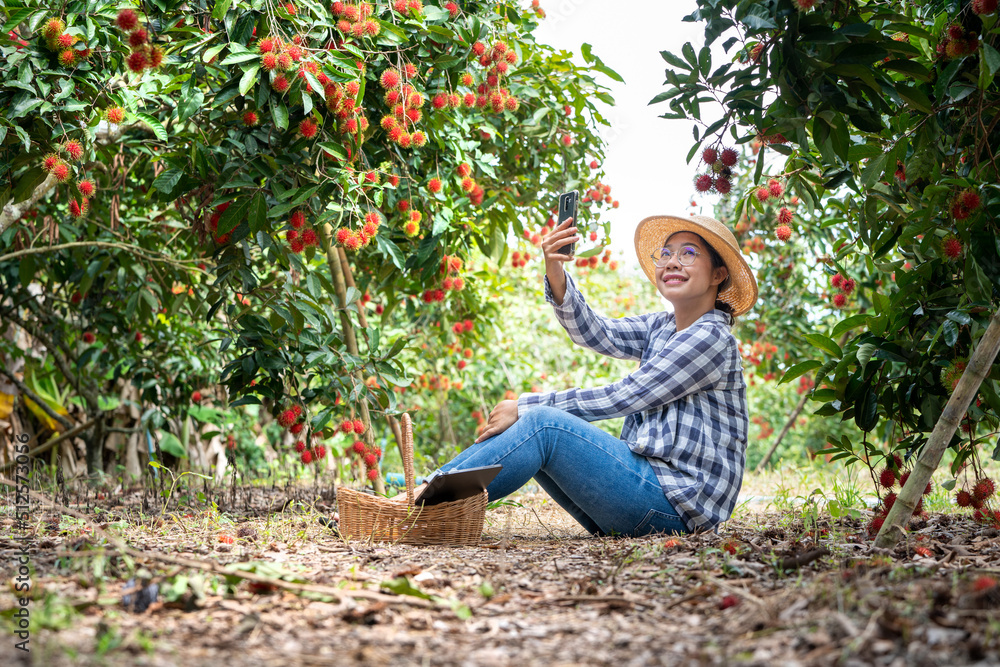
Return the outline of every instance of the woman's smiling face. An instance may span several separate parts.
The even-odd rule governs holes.
[[[728,271],[724,266],[713,270],[708,248],[704,241],[697,235],[689,232],[676,232],[664,243],[664,247],[674,251],[665,266],[655,268],[656,283],[658,291],[677,308],[679,304],[687,303],[694,305],[698,303],[711,301],[709,308],[714,307],[714,297],[717,292],[716,288],[728,275]],[[686,246],[692,247],[699,253],[692,264],[688,266],[681,265],[677,251]]]

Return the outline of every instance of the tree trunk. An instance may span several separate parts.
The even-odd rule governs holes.
[[[1000,309],[994,314],[986,331],[977,345],[964,372],[936,424],[929,438],[910,473],[906,484],[900,492],[875,540],[875,546],[882,548],[892,548],[904,535],[903,527],[909,520],[932,474],[937,467],[961,420],[990,369],[1000,349]]]
[[[88,476],[92,483],[100,480],[104,473],[104,463],[103,465],[105,430],[103,415],[98,415],[97,421],[89,438],[85,439],[86,447],[86,460]]]
[[[328,265],[340,306],[340,315],[345,342],[349,353],[355,356],[359,355],[357,340],[347,307],[347,276],[351,273],[347,261],[342,261],[339,250],[331,241],[332,225],[326,224],[316,229],[326,253]],[[364,440],[369,447],[374,447],[374,436],[367,397],[363,397],[359,402],[362,421],[365,425]],[[377,494],[384,495],[385,489],[383,478],[379,475],[373,482],[374,489]],[[361,369],[356,369],[352,374],[358,382],[364,383],[364,377]]]

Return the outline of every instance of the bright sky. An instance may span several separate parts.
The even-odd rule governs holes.
[[[615,258],[638,271],[634,246],[634,233],[638,222],[647,216],[657,214],[687,215],[691,212],[711,213],[715,197],[694,197],[693,179],[696,173],[696,158],[690,166],[684,162],[693,141],[692,122],[685,120],[666,120],[657,117],[668,110],[666,102],[649,106],[648,101],[664,90],[664,71],[667,65],[658,52],[665,49],[679,55],[683,44],[690,41],[697,51],[704,43],[704,23],[682,23],[682,18],[696,9],[694,0],[633,0],[619,4],[589,0],[540,0],[547,15],[536,32],[536,40],[572,52],[581,65],[580,45],[590,43],[593,53],[625,80],[624,85],[597,73],[597,78],[610,88],[617,106],[606,110],[605,116],[613,125],[603,129],[602,136],[608,142],[604,182],[612,186],[612,196],[620,200],[620,207],[605,214],[612,220],[612,249]],[[713,69],[727,60],[719,39],[713,46]],[[702,118],[718,117],[704,106]],[[699,209],[691,209],[692,198],[699,203]]]

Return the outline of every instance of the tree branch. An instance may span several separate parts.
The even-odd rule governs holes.
[[[29,198],[19,203],[15,203],[13,199],[5,205],[0,213],[0,233],[2,233],[16,222],[21,219],[25,212],[32,208],[44,195],[56,185],[57,181],[55,175],[49,174],[43,182],[36,186]]]
[[[127,244],[97,241],[81,241],[61,244],[28,248],[0,256],[0,262],[2,262],[24,256],[36,254],[40,254],[78,247],[111,248],[126,251],[148,261],[169,264],[187,270],[195,268],[163,256],[146,254],[136,247]]]

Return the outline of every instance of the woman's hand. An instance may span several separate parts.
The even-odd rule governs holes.
[[[546,267],[552,266],[559,267],[559,263],[574,260],[574,256],[557,252],[563,247],[581,240],[573,218],[569,218],[554,228],[551,233],[547,234],[541,244]]]
[[[518,420],[518,405],[516,400],[504,400],[499,403],[490,414],[488,421],[483,431],[475,441],[477,443],[504,432]]]
[[[543,251],[546,273],[556,304],[561,305],[565,296],[566,284],[564,271],[562,263],[574,260],[573,256],[557,252],[565,245],[579,241],[581,237],[576,234],[577,229],[574,225],[574,218],[569,218],[562,223],[555,227],[544,239],[541,246]]]

